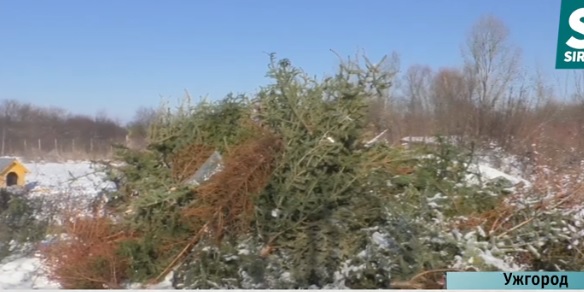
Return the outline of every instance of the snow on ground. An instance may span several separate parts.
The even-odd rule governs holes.
[[[58,284],[50,281],[47,278],[42,270],[42,265],[38,257],[30,257],[12,258],[0,264],[0,290],[11,289],[56,289],[60,288]]]
[[[103,190],[113,186],[111,182],[105,181],[105,176],[88,161],[69,161],[64,163],[57,163],[41,162],[24,164],[30,172],[26,175],[27,188],[33,196],[44,196],[50,200],[53,199],[57,202],[71,201],[73,199],[82,204],[87,204]],[[41,262],[37,255],[19,257],[15,255],[0,262],[0,290],[9,289],[59,289],[58,283],[52,282],[47,278]],[[157,289],[172,288],[169,277],[167,280],[150,288]],[[62,200],[64,195],[66,199]]]
[[[24,163],[29,171],[26,178],[26,188],[30,190],[31,195],[36,196],[44,196],[48,198],[57,200],[62,199],[64,195],[70,198],[77,198],[83,201],[88,202],[97,195],[99,191],[112,185],[104,183],[104,176],[93,168],[90,162],[78,162],[70,161],[65,163]],[[5,289],[52,289],[59,288],[59,285],[48,280],[44,274],[40,260],[36,255],[17,258],[18,257],[9,257],[0,263],[0,290]]]
[[[26,165],[30,172],[27,176],[27,186],[33,194],[46,195],[68,194],[77,196],[94,197],[99,191],[112,185],[104,181],[104,175],[89,162],[79,162],[69,161],[65,163],[31,163]]]
[[[504,179],[510,182],[514,186],[522,183],[526,187],[530,187],[531,183],[524,179],[519,177],[513,176],[492,167],[486,164],[479,163],[475,164],[469,166],[469,171],[473,173],[479,174],[481,178],[487,181],[492,181],[496,179]],[[470,176],[468,178],[469,182],[474,182],[475,178]]]
[[[58,200],[66,196],[66,200],[60,201],[68,201],[72,198],[80,199],[82,203],[87,203],[105,188],[112,187],[111,183],[105,182],[103,173],[94,168],[90,162],[78,162],[71,161],[64,163],[25,163],[30,172],[27,176],[27,187],[33,196],[44,196]],[[58,283],[51,282],[46,277],[41,263],[37,255],[22,257],[12,256],[0,262],[0,290],[5,289],[54,289],[59,287]],[[500,177],[507,179],[514,184],[522,182],[528,185],[529,183],[523,179],[505,173],[494,168],[483,162],[475,165],[476,170],[489,179]],[[151,288],[158,289],[172,288],[169,277],[167,280]]]

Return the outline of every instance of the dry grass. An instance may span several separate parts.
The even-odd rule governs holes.
[[[460,219],[455,222],[453,227],[462,230],[473,230],[480,226],[490,235],[510,227],[509,224],[509,218],[514,215],[515,207],[502,200],[499,205],[499,206],[491,210],[481,213],[472,214],[462,219]]]
[[[532,178],[533,184],[529,189],[522,188],[518,188],[514,194],[501,201],[498,207],[483,213],[472,215],[462,221],[457,222],[456,227],[468,230],[481,226],[490,234],[496,235],[502,233],[507,233],[511,230],[518,227],[517,223],[510,219],[517,215],[518,207],[523,205],[526,197],[534,198],[534,194],[539,197],[539,202],[533,208],[534,211],[556,210],[557,209],[570,210],[581,205],[581,203],[584,199],[584,182],[581,167],[548,168],[548,166],[538,165]],[[529,222],[524,221],[519,224],[526,224]]]
[[[78,151],[74,152],[63,152],[59,153],[55,152],[28,151],[23,153],[8,154],[8,156],[14,155],[15,156],[20,157],[27,161],[41,162],[49,162],[60,163],[68,161],[79,161],[102,160],[108,160],[113,158],[113,152],[103,153],[91,153]]]

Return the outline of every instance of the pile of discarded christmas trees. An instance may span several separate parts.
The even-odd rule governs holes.
[[[439,287],[441,273],[465,247],[441,230],[446,224],[437,220],[437,211],[429,207],[428,200],[438,192],[453,192],[465,173],[451,168],[459,157],[446,150],[439,164],[420,164],[420,152],[391,146],[380,142],[386,126],[371,119],[371,105],[386,97],[394,76],[370,63],[363,69],[353,63],[343,63],[336,75],[321,81],[316,81],[291,65],[289,61],[272,59],[268,74],[274,82],[250,99],[243,96],[230,96],[218,102],[185,103],[177,111],[161,112],[158,120],[151,125],[148,150],[137,150],[119,147],[115,163],[105,165],[104,169],[118,188],[106,194],[104,207],[92,216],[71,216],[59,226],[66,238],[42,251],[52,277],[65,288],[121,288],[133,283],[151,284],[171,279],[175,288],[307,288],[311,287],[396,288]],[[501,203],[497,196],[485,195],[476,189],[457,186],[456,195],[472,194],[476,204],[467,204],[463,197],[455,204],[447,200],[443,213],[462,206],[477,214],[491,210]]]

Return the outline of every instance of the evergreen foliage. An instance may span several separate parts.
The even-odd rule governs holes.
[[[49,223],[48,218],[43,217],[39,214],[45,205],[41,199],[28,197],[26,191],[14,189],[0,189],[0,259],[14,252],[27,252],[26,248],[27,244],[39,242],[45,237]]]
[[[309,77],[286,59],[278,60],[272,56],[268,74],[274,83],[261,89],[252,100],[242,96],[230,96],[216,103],[203,102],[193,106],[187,101],[176,112],[168,111],[151,125],[148,151],[140,151],[119,147],[116,158],[124,164],[105,167],[110,178],[118,184],[118,190],[108,195],[108,215],[115,219],[114,234],[125,233],[114,252],[127,264],[123,274],[129,282],[159,281],[174,270],[174,287],[193,289],[220,288],[391,288],[425,271],[466,268],[466,260],[487,252],[511,253],[519,251],[502,251],[501,244],[536,241],[559,228],[551,225],[552,216],[530,208],[511,214],[498,211],[509,206],[508,194],[501,185],[466,184],[473,152],[444,143],[436,148],[407,150],[379,143],[368,146],[365,141],[371,122],[368,112],[371,102],[384,96],[391,86],[391,75],[368,61],[363,69],[355,62],[342,63],[336,75],[319,81]],[[205,181],[193,182],[192,177],[214,154],[219,153],[223,159]],[[500,231],[497,218],[504,215],[508,231]],[[473,266],[479,269],[494,269],[488,262]],[[552,249],[559,243],[552,240],[542,243]],[[499,233],[485,233],[483,229],[490,227]],[[513,229],[513,223],[520,225],[527,219],[529,223]],[[468,218],[485,219],[478,223]],[[547,260],[545,252],[537,257]]]

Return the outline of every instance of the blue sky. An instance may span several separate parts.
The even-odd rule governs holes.
[[[311,0],[282,1],[172,0],[158,1],[136,0],[54,0],[50,1],[2,0],[0,4],[0,99],[16,99],[40,105],[62,107],[73,112],[95,114],[102,109],[122,120],[129,120],[138,106],[157,106],[163,98],[179,100],[187,89],[194,98],[207,95],[214,100],[230,92],[243,93],[252,92],[267,82],[265,75],[268,59],[267,52],[276,52],[279,57],[285,57],[311,74],[333,73],[338,60],[330,48],[347,57],[361,50],[375,60],[394,51],[400,54],[403,69],[412,64],[426,64],[436,68],[461,64],[460,46],[473,23],[484,14],[496,15],[508,24],[513,42],[522,47],[525,65],[538,66],[551,76],[558,74],[554,67],[560,5],[560,0],[442,0]]]

